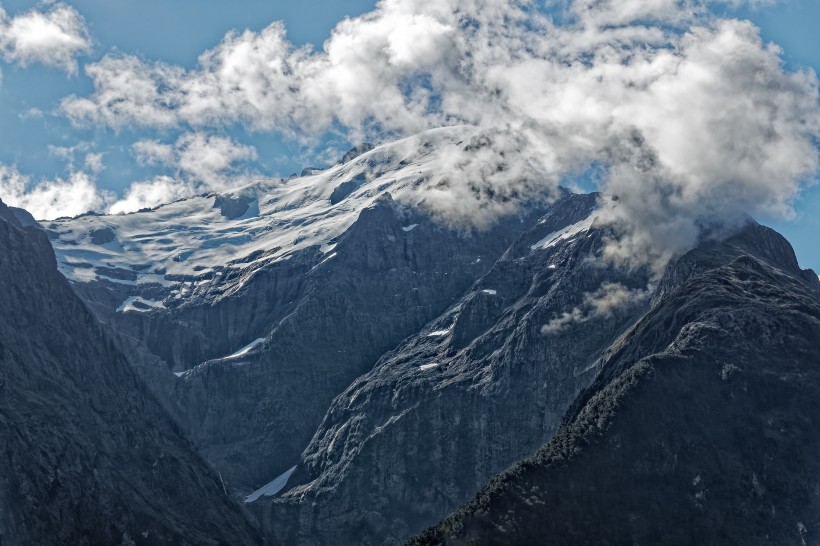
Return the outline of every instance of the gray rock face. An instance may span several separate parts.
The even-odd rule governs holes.
[[[93,244],[98,245],[103,245],[111,242],[115,240],[115,235],[112,230],[108,229],[101,229],[93,231],[89,234],[91,240]]]
[[[487,274],[441,316],[382,359],[374,369],[356,380],[332,405],[290,481],[291,489],[279,499],[254,502],[261,523],[274,539],[289,543],[396,544],[467,500],[488,478],[528,455],[552,436],[564,413],[581,390],[594,380],[596,359],[648,307],[648,301],[639,301],[609,315],[570,323],[560,335],[544,335],[542,327],[565,312],[583,304],[584,295],[598,290],[605,281],[636,289],[646,286],[647,274],[594,266],[588,259],[602,248],[602,232],[594,226],[543,250],[534,244],[587,218],[595,205],[595,195],[574,195],[556,203],[542,221],[513,244]]]
[[[268,314],[268,331],[252,332],[247,341],[264,337],[265,341],[241,357],[214,359],[185,374],[173,398],[184,410],[193,439],[231,482],[251,492],[297,463],[333,399],[355,379],[372,368],[379,357],[441,313],[472,285],[537,216],[514,218],[485,233],[465,234],[438,226],[424,216],[401,208],[387,195],[373,207],[362,212],[357,222],[340,238],[332,254],[321,259],[319,252],[303,258],[306,265],[278,285],[294,287],[290,294],[266,294],[256,282],[247,284],[248,299],[276,302],[282,308],[275,320]],[[252,308],[239,306],[236,324],[253,324]]]
[[[110,282],[80,283],[75,288],[104,321],[116,329],[138,356],[134,365],[177,417],[204,455],[221,471],[228,484],[248,493],[297,463],[333,399],[367,370],[386,352],[433,320],[462,296],[540,215],[533,212],[508,218],[487,231],[470,233],[440,227],[420,212],[402,208],[386,193],[373,207],[363,210],[355,223],[335,243],[335,249],[324,254],[315,246],[284,260],[246,268],[195,290],[178,306],[141,313],[112,312],[124,289]],[[154,368],[163,361],[176,371],[190,370],[172,385]],[[242,355],[232,356],[237,349],[258,339],[266,340]]]
[[[255,197],[243,195],[217,195],[214,204],[214,208],[220,209],[220,214],[224,217],[230,219],[236,219],[241,217],[246,214],[251,206],[255,201]]]
[[[411,544],[815,544],[820,543],[820,470],[819,401],[820,287],[815,274],[801,271],[787,242],[771,230],[753,225],[723,243],[709,243],[679,259],[667,272],[654,308],[606,353],[598,379],[575,402],[560,430],[536,455],[490,481],[472,501]]]
[[[357,189],[366,178],[364,173],[360,173],[351,179],[341,183],[333,191],[330,198],[331,203],[335,205],[341,202]]]
[[[33,227],[40,228],[40,225],[30,213],[24,209],[12,207],[8,207],[14,217],[21,227]]]
[[[58,273],[53,252],[43,230],[22,227],[8,208],[0,202],[0,292],[4,311],[0,315],[0,496],[0,543],[4,545],[61,544],[257,544],[263,542],[236,504],[227,495],[216,473],[205,463],[130,368],[114,341],[73,293],[64,277]]]

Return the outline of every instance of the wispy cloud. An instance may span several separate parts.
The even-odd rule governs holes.
[[[110,210],[114,213],[129,212],[209,191],[221,191],[248,182],[259,175],[242,166],[258,158],[254,147],[241,144],[227,137],[198,132],[182,134],[172,145],[155,140],[142,140],[135,143],[133,149],[137,161],[144,165],[162,166],[172,171],[174,176],[162,175],[151,180],[138,182],[131,185],[123,199],[112,206]]]
[[[650,289],[640,289],[628,288],[621,284],[606,282],[598,290],[585,294],[582,304],[553,318],[550,322],[543,326],[541,330],[542,335],[551,335],[561,333],[572,325],[584,323],[594,319],[609,318],[618,312],[622,312],[641,304],[650,296]]]

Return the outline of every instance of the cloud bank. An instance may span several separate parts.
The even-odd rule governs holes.
[[[159,175],[152,179],[133,182],[119,200],[113,192],[98,189],[95,177],[105,169],[102,154],[93,152],[87,142],[70,147],[49,147],[50,154],[65,160],[71,173],[67,179],[35,180],[19,172],[16,168],[0,164],[0,198],[9,205],[25,208],[38,219],[52,219],[65,216],[74,216],[91,211],[107,212],[113,214],[132,212],[205,192],[222,190],[246,183],[258,175],[236,164],[256,159],[256,148],[240,144],[227,137],[194,132],[182,134],[172,145],[155,140],[142,140],[132,145],[137,162],[147,165],[158,165],[172,170],[174,175]],[[78,155],[82,157],[81,170],[76,169]]]
[[[69,178],[49,180],[35,182],[12,167],[0,165],[0,197],[8,205],[24,208],[38,219],[51,219],[63,216],[76,216],[92,210],[103,210],[116,199],[113,193],[99,190],[91,177],[83,172],[75,172]]]
[[[603,220],[614,225],[620,235],[606,248],[609,259],[658,264],[695,243],[705,224],[742,222],[745,213],[789,216],[793,200],[819,168],[817,145],[820,133],[817,76],[809,71],[787,71],[776,46],[764,43],[751,22],[716,17],[705,2],[693,0],[573,0],[550,15],[526,0],[382,0],[372,12],[340,22],[320,51],[290,44],[283,25],[276,22],[259,32],[230,32],[218,46],[202,54],[195,70],[118,54],[109,55],[85,68],[95,87],[91,95],[65,97],[60,108],[75,124],[187,131],[199,140],[168,145],[146,140],[134,146],[139,157],[174,170],[173,176],[133,187],[133,195],[175,196],[195,179],[213,188],[228,178],[196,171],[199,153],[210,172],[225,172],[219,159],[208,168],[210,149],[235,162],[251,160],[254,153],[239,146],[234,154],[206,135],[240,123],[251,131],[275,132],[310,143],[328,130],[345,130],[353,140],[382,140],[449,125],[469,125],[490,144],[452,155],[451,170],[429,184],[420,199],[439,216],[456,223],[485,224],[517,202],[553,193],[560,181],[593,165],[602,168]]]
[[[0,56],[7,62],[26,66],[33,63],[40,63],[60,68],[72,74],[76,73],[78,68],[76,58],[90,52],[92,45],[83,17],[73,8],[61,3],[53,3],[44,11],[35,9],[10,18],[0,5]]]

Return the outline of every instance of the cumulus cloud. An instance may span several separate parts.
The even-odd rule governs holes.
[[[256,175],[251,171],[241,168],[243,164],[256,159],[257,153],[254,147],[240,144],[227,137],[196,132],[182,134],[172,145],[154,140],[142,140],[135,143],[133,149],[137,161],[143,165],[160,166],[173,170],[173,176],[161,175],[150,180],[136,182],[130,185],[122,199],[109,207],[109,212],[116,214],[136,211],[205,192],[229,189],[248,182]]]
[[[195,70],[113,54],[86,68],[95,90],[87,97],[68,96],[60,107],[76,123],[95,123],[117,128],[129,125],[199,131],[240,123],[252,130],[274,131],[304,140],[343,126],[354,139],[400,136],[447,125],[468,125],[491,144],[447,150],[450,172],[425,187],[424,203],[440,217],[485,224],[520,201],[553,193],[563,178],[593,164],[602,166],[603,219],[621,234],[606,247],[609,259],[662,264],[668,257],[693,245],[706,224],[740,222],[745,212],[787,216],[800,189],[818,169],[817,140],[820,136],[817,77],[810,71],[785,71],[778,47],[764,43],[752,23],[713,16],[704,0],[575,0],[566,2],[561,18],[553,19],[525,0],[382,0],[373,12],[340,22],[320,51],[291,45],[280,22],[257,32],[229,33],[219,45],[202,55]],[[220,169],[208,166],[198,173],[183,158],[182,146],[146,142],[136,152],[161,163],[176,162],[181,172],[203,180]]]
[[[66,179],[42,180],[35,182],[12,167],[0,164],[0,198],[9,205],[26,209],[37,219],[46,220],[66,216],[76,216],[91,211],[102,210],[116,198],[112,193],[99,190],[91,177],[84,172],[76,172]]]
[[[34,63],[40,63],[61,68],[72,74],[77,72],[77,58],[91,51],[92,44],[83,18],[73,7],[60,3],[52,4],[44,11],[36,9],[11,17],[0,6],[0,56],[7,62],[18,63],[23,66]]]

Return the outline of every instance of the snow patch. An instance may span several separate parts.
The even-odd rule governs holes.
[[[289,479],[292,474],[296,470],[297,466],[294,466],[264,486],[247,496],[244,502],[249,503],[253,502],[263,496],[272,496],[277,494],[286,486]]]
[[[433,369],[438,367],[441,365],[438,363],[432,363],[430,364],[426,364],[419,367],[420,371],[425,371]]]
[[[244,356],[256,347],[264,342],[266,338],[258,338],[252,342],[232,354],[222,358],[221,360],[224,360],[238,358]]]
[[[321,262],[314,267],[314,269],[320,265],[321,265],[328,261],[337,256],[337,254],[338,253],[334,252],[325,257]]]
[[[406,232],[410,232],[414,230],[420,224],[413,224],[411,225],[406,227],[402,227],[402,230]]]
[[[441,337],[445,336],[450,333],[450,329],[447,329],[443,330],[439,330],[429,333],[427,337]]]
[[[492,289],[485,289],[481,291],[483,292],[482,293],[490,295],[497,295],[497,291]]]
[[[591,228],[596,217],[591,216],[583,220],[558,231],[551,233],[530,247],[532,251],[539,250],[544,250],[556,245],[561,241],[568,240],[581,233],[587,231]]]
[[[145,299],[139,296],[131,296],[124,301],[116,310],[116,312],[124,313],[127,312],[146,312],[155,309],[164,309],[165,307],[164,302]],[[141,306],[136,304],[142,304]]]

